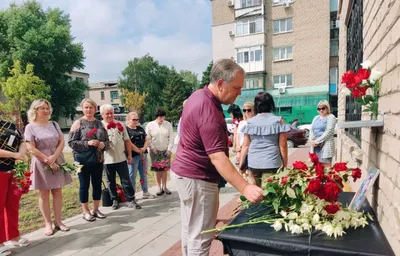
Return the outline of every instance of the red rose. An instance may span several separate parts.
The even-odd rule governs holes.
[[[356,87],[352,89],[352,94],[353,98],[359,98],[366,95],[366,92],[369,87],[370,86],[367,86],[363,87]]]
[[[334,167],[333,165],[334,170],[338,172],[343,171],[347,171],[348,169],[346,165],[346,163],[341,162],[339,163],[335,163]]]
[[[313,194],[317,194],[321,187],[321,180],[319,179],[312,179],[311,181],[310,179],[307,189],[305,190],[309,192],[307,193]]]
[[[323,164],[318,162],[315,166],[315,171],[318,178],[322,179],[325,175],[324,169],[324,165]]]
[[[309,153],[309,157],[311,161],[315,164],[319,162],[319,161],[318,157],[316,153]]]
[[[328,214],[334,214],[340,210],[340,206],[336,204],[332,203],[332,204],[325,206],[324,209]]]
[[[288,181],[288,176],[284,176],[286,177],[283,177],[281,182],[283,185],[287,183]]]
[[[88,137],[92,137],[92,135],[97,133],[98,129],[96,128],[91,129],[88,133],[87,132]]]
[[[357,77],[358,75],[359,79],[364,80],[365,78],[365,80],[369,79],[371,72],[370,70],[362,68],[360,68],[357,72]]]
[[[308,167],[304,162],[300,161],[296,161],[293,163],[293,167],[296,169],[300,170],[304,170],[304,171],[308,170]]]
[[[356,168],[352,170],[352,174],[351,174],[353,178],[353,182],[354,182],[358,179],[361,178],[361,170],[358,168]]]
[[[342,191],[335,182],[331,181],[328,181],[323,185],[324,197],[325,200],[331,202],[336,202],[338,199],[338,194]]]
[[[269,178],[266,179],[267,183],[269,183],[273,181],[273,179],[269,177]]]

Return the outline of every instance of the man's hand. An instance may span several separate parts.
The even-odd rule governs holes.
[[[259,187],[257,185],[253,185],[249,184],[245,186],[242,193],[250,202],[255,203],[261,202],[263,199],[263,190]]]

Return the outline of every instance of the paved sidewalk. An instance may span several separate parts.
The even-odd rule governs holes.
[[[173,195],[165,195],[155,199],[143,200],[138,200],[138,203],[142,205],[143,209],[139,210],[135,210],[124,207],[114,211],[109,207],[100,209],[107,214],[107,218],[90,223],[83,220],[81,215],[65,220],[65,224],[71,228],[71,232],[58,232],[54,235],[50,237],[45,237],[43,228],[23,236],[31,241],[30,247],[12,249],[14,255],[23,256],[72,255],[76,256],[81,255],[116,255],[120,256],[127,255],[159,255],[180,240],[180,216],[178,195],[173,185],[170,181],[168,186]],[[221,207],[238,195],[237,191],[229,186],[221,190]],[[157,188],[153,187],[150,192],[155,193]],[[141,199],[142,193],[138,193],[137,198]]]

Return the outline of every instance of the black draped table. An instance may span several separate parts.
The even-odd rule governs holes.
[[[346,230],[344,235],[335,239],[334,237],[328,237],[323,231],[313,231],[311,234],[306,231],[302,234],[292,234],[283,230],[277,232],[268,224],[257,224],[244,226],[239,228],[227,229],[223,231],[218,235],[218,239],[223,243],[224,253],[234,256],[246,256],[287,255],[322,255],[326,256],[333,255],[366,255],[370,256],[387,255],[393,256],[394,254],[369,204],[366,200],[361,210],[368,212],[374,217],[374,220],[369,222],[369,225],[364,228],[352,229]],[[242,223],[249,221],[246,213],[253,212],[260,206],[254,205],[253,206],[239,213],[232,221],[229,225]],[[355,193],[345,192],[339,195],[339,201],[344,205],[348,205]]]

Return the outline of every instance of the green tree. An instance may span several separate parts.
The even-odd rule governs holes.
[[[189,96],[192,91],[192,84],[189,83],[183,80],[180,74],[178,74],[173,68],[167,78],[166,85],[162,91],[162,95],[163,107],[167,115],[167,119],[173,123],[173,124],[177,124],[181,115],[183,101]]]
[[[83,47],[81,43],[74,42],[74,38],[70,33],[71,28],[69,15],[65,14],[58,8],[54,9],[49,8],[45,12],[37,1],[27,1],[20,5],[14,3],[7,9],[0,11],[0,77],[8,77],[8,69],[12,66],[14,58],[20,60],[23,67],[31,62],[34,66],[34,73],[47,84],[51,87],[51,102],[54,108],[53,117],[56,119],[61,116],[69,116],[75,113],[75,109],[88,87],[82,82],[78,81],[72,81],[66,74],[71,73],[73,69],[80,69],[84,67],[83,62],[84,58],[83,51]]]
[[[141,94],[136,91],[130,91],[126,89],[123,89],[123,91],[124,103],[125,107],[129,109],[129,111],[135,111],[140,115],[144,106],[145,106],[145,100],[147,96],[147,94],[145,93]]]
[[[181,70],[179,73],[183,80],[184,81],[188,83],[191,87],[193,91],[194,91],[201,88],[202,87],[199,82],[197,78],[197,74],[191,71],[185,70]]]
[[[27,64],[25,72],[22,69],[20,61],[15,61],[13,66],[9,73],[11,74],[7,79],[2,81],[0,85],[6,99],[6,103],[1,103],[1,110],[2,114],[9,117],[13,115],[16,119],[16,124],[20,129],[22,126],[21,112],[26,112],[32,102],[36,99],[40,98],[50,100],[50,87],[42,80],[39,77],[35,76],[33,70],[34,68],[32,64]]]
[[[156,108],[162,106],[161,92],[162,92],[165,86],[168,75],[170,71],[168,67],[159,64],[153,57],[147,54],[141,58],[135,58],[128,62],[128,66],[122,71],[122,76],[120,79],[120,87],[132,91],[136,91],[141,94],[146,93],[147,95],[145,105],[142,112],[142,118],[146,121],[153,120]]]
[[[201,86],[208,85],[210,82],[210,76],[213,65],[213,62],[211,61],[204,72],[203,73],[201,82]]]

